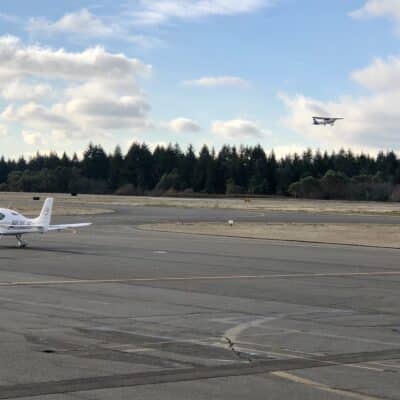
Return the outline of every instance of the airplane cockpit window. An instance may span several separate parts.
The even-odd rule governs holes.
[[[5,215],[1,213],[0,214],[0,221],[4,219],[5,219]]]

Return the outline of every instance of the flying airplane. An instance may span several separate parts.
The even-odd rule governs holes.
[[[323,126],[329,125],[333,126],[337,120],[341,120],[345,118],[340,118],[322,117],[312,117],[313,119],[313,124],[316,125],[325,125]]]
[[[92,223],[79,223],[75,224],[53,225],[50,224],[51,220],[54,198],[47,198],[44,203],[43,207],[39,216],[33,219],[27,218],[13,210],[0,208],[0,236],[16,236],[18,243],[18,247],[23,248],[27,247],[27,242],[22,238],[26,234],[40,233],[41,234],[53,231],[60,231],[85,227],[90,226]]]

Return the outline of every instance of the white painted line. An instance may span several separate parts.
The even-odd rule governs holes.
[[[0,287],[19,286],[39,286],[62,285],[87,284],[137,283],[156,282],[169,282],[190,281],[247,280],[274,279],[319,278],[336,278],[367,277],[375,277],[400,276],[400,271],[378,271],[376,272],[360,272],[306,273],[280,274],[252,275],[234,275],[198,276],[166,277],[144,278],[132,278],[110,279],[82,279],[60,280],[26,281],[22,281],[0,282]]]
[[[271,321],[276,319],[278,318],[272,317],[266,317],[264,318],[257,319],[250,321],[241,323],[225,331],[223,335],[222,334],[222,339],[227,338],[229,338],[232,342],[236,342],[241,333],[248,329],[257,327],[263,324],[263,323]]]

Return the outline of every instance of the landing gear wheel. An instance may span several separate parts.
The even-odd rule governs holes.
[[[18,241],[17,247],[18,246],[20,248],[26,248],[28,244],[27,242],[23,240],[22,235],[17,235],[16,237]]]

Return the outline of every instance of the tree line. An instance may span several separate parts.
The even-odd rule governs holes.
[[[242,146],[238,148],[226,145],[217,152],[204,145],[197,154],[191,145],[184,151],[177,145],[157,146],[152,152],[145,143],[133,143],[125,155],[118,146],[112,154],[107,154],[102,146],[90,144],[80,160],[76,155],[71,158],[65,153],[61,156],[55,153],[47,155],[38,154],[28,160],[22,157],[17,160],[6,160],[4,156],[0,158],[0,191],[83,193],[133,195],[196,194],[196,193],[226,195],[276,195],[308,198],[374,200],[400,200],[400,161],[394,152],[381,152],[375,157],[364,154],[354,154],[351,150],[328,153],[308,150],[301,154],[293,154],[277,159],[273,151],[267,154],[261,146]]]

